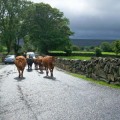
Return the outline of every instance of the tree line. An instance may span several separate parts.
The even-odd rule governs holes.
[[[36,50],[42,53],[43,53],[47,54],[49,50],[56,50],[60,49],[61,50],[65,50],[70,49],[71,45],[70,41],[69,36],[73,34],[69,27],[69,20],[64,16],[63,12],[59,11],[60,10],[56,8],[52,8],[49,4],[41,3],[35,3],[25,0],[0,0],[0,42],[1,46],[6,46],[7,50],[8,55],[13,49],[15,54],[19,54],[17,53],[21,51],[20,50],[24,51],[31,50]],[[24,42],[24,46],[20,46],[20,42],[21,38]]]
[[[120,52],[120,40],[114,40],[112,43],[108,42],[103,42],[98,46],[79,46],[73,45],[72,48],[73,51],[95,51],[100,54],[102,53],[100,52],[114,52],[117,56]]]

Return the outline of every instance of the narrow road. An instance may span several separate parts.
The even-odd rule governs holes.
[[[45,72],[42,74],[35,70],[28,72],[26,67],[24,72],[24,76],[23,80],[18,78],[18,73],[16,68],[15,65],[6,65],[6,66],[0,69],[0,120],[120,120],[120,91],[119,89],[115,89],[95,84],[72,76],[67,74],[63,71],[59,69],[55,68],[54,73],[54,77],[53,79],[45,77]]]

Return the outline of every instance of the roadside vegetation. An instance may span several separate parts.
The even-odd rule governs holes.
[[[72,59],[83,60],[90,60],[92,58],[90,57],[89,57],[85,56],[87,57],[83,56],[60,56],[60,58]]]
[[[84,79],[85,80],[95,83],[100,85],[107,86],[113,88],[115,88],[120,89],[120,85],[118,84],[109,84],[104,81],[100,81],[99,79],[99,81],[91,78],[88,78],[84,75],[77,74],[73,73],[70,73],[66,72],[69,74],[75,77]]]
[[[71,59],[87,60],[89,60],[93,57],[110,57],[117,58],[115,57],[120,58],[120,49],[120,45],[119,46],[118,48],[116,48],[114,45],[113,48],[112,47],[110,51],[109,51],[102,49],[101,44],[100,46],[94,47],[94,50],[92,46],[92,49],[90,49],[90,46],[88,50],[88,46],[86,51],[86,45],[82,50],[78,49],[77,51],[73,51],[73,49],[70,54],[69,52],[69,54],[64,51],[57,50],[55,51],[49,51],[49,54],[52,55],[62,58]],[[119,51],[119,52],[116,53],[114,50],[115,49],[117,49],[116,51]],[[119,44],[120,44],[120,43],[119,41]],[[103,43],[102,44],[103,46]]]

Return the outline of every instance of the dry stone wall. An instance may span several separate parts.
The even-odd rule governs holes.
[[[103,80],[109,83],[111,83],[120,84],[120,59],[118,58],[104,58],[101,57],[97,58],[92,58],[92,59],[87,61],[77,60],[70,60],[61,58],[57,58],[56,62],[56,66],[67,71],[80,74],[85,75],[86,75],[86,77],[92,78],[98,80]]]

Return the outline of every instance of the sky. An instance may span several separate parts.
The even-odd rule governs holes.
[[[118,39],[120,40],[120,0],[31,0],[32,2],[37,3],[43,2],[51,5],[51,7],[56,8],[60,10],[60,12],[63,12],[65,17],[69,19],[70,23],[70,28],[74,33],[74,35],[70,37],[72,38],[79,39],[103,39],[108,40],[112,39],[116,40]]]

